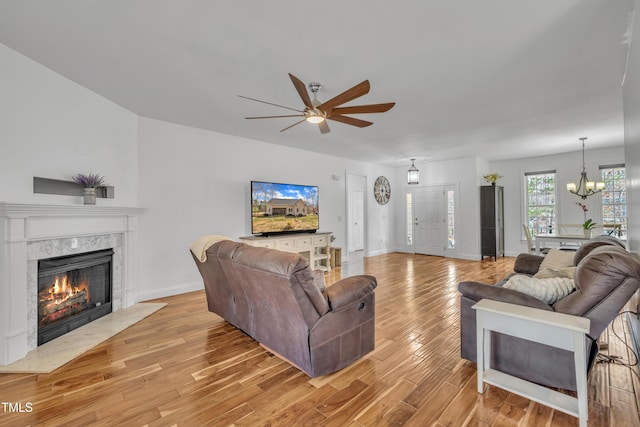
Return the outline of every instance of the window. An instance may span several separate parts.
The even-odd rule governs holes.
[[[406,231],[406,245],[413,245],[413,223],[412,200],[412,193],[407,191],[406,196],[406,210],[407,214],[406,221],[407,226]]]
[[[621,236],[626,235],[627,225],[626,202],[626,192],[625,167],[623,163],[622,165],[616,165],[600,166],[600,168],[605,187],[602,192],[602,221],[604,228],[604,232],[617,236]]]
[[[551,171],[531,172],[525,173],[525,191],[526,195],[525,204],[525,222],[528,226],[532,236],[556,232],[556,170]]]
[[[447,221],[448,249],[455,249],[455,190],[446,190],[447,204]]]

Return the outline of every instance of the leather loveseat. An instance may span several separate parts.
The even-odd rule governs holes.
[[[202,248],[201,253],[192,246],[192,254],[203,279],[209,311],[216,313],[260,343],[275,354],[285,359],[312,377],[328,374],[345,367],[374,349],[375,327],[375,297],[376,279],[371,276],[361,275],[343,279],[325,288],[323,273],[315,276],[306,258],[298,254],[247,245],[229,240],[222,240]]]
[[[505,288],[508,277],[494,286],[475,282],[461,282],[458,287],[460,292],[461,356],[476,363],[476,314],[472,306],[484,298],[582,317],[590,318],[590,332],[586,340],[586,346],[589,356],[588,367],[592,366],[598,351],[597,339],[640,286],[640,261],[637,256],[628,252],[614,238],[591,241],[580,247],[572,257],[575,270],[572,274],[575,288],[570,294],[550,304],[514,289]],[[576,391],[576,385],[573,354],[567,351],[503,334],[492,332],[491,368],[523,379],[547,386]],[[537,273],[544,257],[529,254],[519,254],[514,265],[514,274],[531,276]]]

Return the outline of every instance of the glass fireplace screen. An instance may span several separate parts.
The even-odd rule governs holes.
[[[38,263],[38,346],[107,314],[111,312],[112,272],[112,263],[113,249],[103,250],[41,260]]]

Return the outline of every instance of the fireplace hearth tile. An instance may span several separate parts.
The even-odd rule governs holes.
[[[133,306],[116,311],[44,344],[29,352],[26,357],[8,365],[0,366],[0,373],[47,373],[51,372],[122,331],[152,314],[166,305],[165,303],[138,303]]]

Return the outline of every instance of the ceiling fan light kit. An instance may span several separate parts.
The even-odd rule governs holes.
[[[578,139],[580,139],[582,143],[582,170],[578,184],[573,182],[567,184],[567,189],[570,193],[575,194],[584,200],[589,196],[596,194],[602,191],[605,186],[604,182],[598,182],[590,181],[587,176],[584,157],[585,153],[585,144],[586,136]]]
[[[365,114],[386,112],[394,106],[396,102],[341,107],[340,106],[368,93],[371,85],[367,79],[323,103],[317,101],[317,92],[322,87],[320,83],[316,82],[309,83],[309,89],[313,94],[313,101],[310,97],[306,87],[300,79],[289,73],[290,78],[304,105],[304,109],[298,109],[285,106],[240,95],[243,98],[299,112],[299,114],[245,117],[249,119],[282,118],[287,117],[300,117],[300,120],[281,130],[282,132],[305,121],[318,125],[319,130],[323,135],[330,132],[326,119],[331,120],[358,127],[367,127],[374,123],[348,116],[352,114]]]
[[[305,111],[305,118],[308,122],[316,124],[323,122],[325,120],[325,116],[323,112],[316,109],[313,110]]]
[[[322,122],[326,119],[321,115],[317,114],[313,114],[306,117],[306,120],[311,123],[317,124]]]

